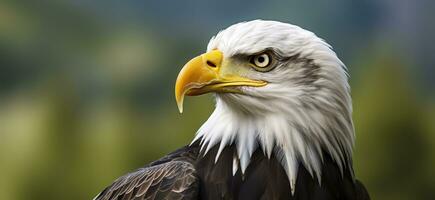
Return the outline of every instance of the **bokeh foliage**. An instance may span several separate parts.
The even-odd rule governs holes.
[[[0,199],[90,199],[117,177],[190,142],[196,130],[207,118],[213,109],[212,95],[187,99],[183,116],[178,113],[173,96],[173,85],[178,71],[189,58],[203,51],[209,38],[219,30],[235,22],[257,18],[265,18],[304,24],[330,42],[349,68],[354,102],[354,120],[357,137],[354,161],[357,176],[365,183],[373,199],[435,199],[435,104],[432,87],[434,58],[422,56],[421,49],[430,49],[431,40],[422,43],[407,32],[395,32],[397,23],[381,13],[402,16],[405,22],[416,20],[405,13],[395,12],[386,1],[331,1],[328,5],[319,2],[291,3],[282,1],[239,3],[224,1],[210,4],[191,1],[127,1],[123,3],[112,1],[19,1],[5,0],[0,7]],[[405,1],[397,1],[397,9],[408,6]],[[403,24],[405,31],[416,26],[412,24]],[[433,32],[435,28],[426,23],[427,32]],[[223,15],[222,8],[229,12]]]

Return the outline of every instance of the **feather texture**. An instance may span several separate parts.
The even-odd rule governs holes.
[[[192,200],[248,199],[281,200],[332,200],[339,199],[370,200],[367,192],[360,182],[353,179],[351,170],[345,170],[342,175],[335,161],[325,152],[322,168],[322,179],[321,184],[317,184],[318,180],[312,176],[304,166],[300,164],[294,182],[290,182],[282,165],[278,154],[272,154],[269,159],[260,149],[255,150],[251,156],[250,164],[244,173],[237,169],[239,165],[236,153],[237,147],[233,145],[227,146],[222,150],[219,161],[214,162],[219,146],[212,147],[206,155],[199,154],[200,144],[197,142],[189,146],[184,147],[136,171],[119,178],[96,197],[97,200],[140,200],[144,199],[155,200],[177,200],[181,199]],[[294,189],[290,190],[290,184]]]

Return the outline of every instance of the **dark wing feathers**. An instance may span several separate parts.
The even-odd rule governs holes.
[[[140,169],[117,179],[112,185],[108,187],[95,198],[97,200],[104,200],[121,199],[125,200],[132,199],[180,199],[178,200],[187,199],[196,199],[198,192],[198,182],[194,166],[190,163],[185,161],[170,161],[165,163],[161,163]]]

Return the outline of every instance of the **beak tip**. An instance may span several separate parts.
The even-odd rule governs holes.
[[[183,103],[184,97],[183,99],[184,96],[180,98],[177,98],[177,106],[180,113],[181,115],[183,112]]]

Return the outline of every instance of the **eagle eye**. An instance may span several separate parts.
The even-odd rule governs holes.
[[[269,71],[271,67],[270,67],[273,61],[272,59],[273,59],[271,55],[269,53],[265,52],[259,54],[251,56],[249,59],[249,61],[252,65],[257,71],[265,72]]]
[[[268,66],[270,62],[270,56],[266,53],[261,53],[263,54],[256,55],[251,58],[251,63],[258,67],[263,68]]]

